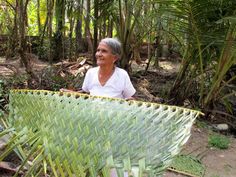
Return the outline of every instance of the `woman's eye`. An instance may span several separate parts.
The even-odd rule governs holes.
[[[96,52],[107,53],[109,51],[101,49],[97,49]]]

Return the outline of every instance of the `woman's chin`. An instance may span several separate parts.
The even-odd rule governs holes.
[[[102,62],[97,62],[98,67],[99,66],[103,66],[105,64]]]

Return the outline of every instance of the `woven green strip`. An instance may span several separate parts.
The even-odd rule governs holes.
[[[13,90],[10,94],[10,112],[9,123],[19,131],[26,127],[29,135],[38,131],[41,143],[45,149],[45,155],[50,159],[50,163],[54,163],[55,168],[60,167],[57,173],[64,169],[67,175],[80,174],[83,176],[89,171],[90,176],[96,176],[100,173],[107,177],[107,168],[116,168],[119,175],[126,171],[130,174],[141,176],[145,174],[149,176],[161,174],[170,164],[174,156],[177,155],[190,136],[191,127],[196,117],[201,113],[196,111],[179,107],[136,101],[124,101],[126,100],[90,96],[81,94],[77,94],[32,90]],[[139,167],[139,172],[135,173],[134,167]]]

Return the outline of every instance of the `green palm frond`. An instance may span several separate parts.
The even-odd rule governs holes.
[[[127,171],[129,175],[140,176],[146,175],[150,176],[157,175],[161,175],[165,169],[169,166],[174,156],[177,155],[190,136],[191,127],[196,117],[201,113],[196,111],[179,107],[136,101],[130,101],[101,97],[95,97],[81,94],[63,93],[46,91],[20,90],[13,90],[10,94],[10,113],[8,123],[9,127],[14,127],[14,132],[21,132],[20,138],[15,137],[16,141],[12,145],[17,148],[22,142],[20,147],[28,149],[23,159],[26,165],[28,159],[34,159],[29,168],[28,174],[47,173],[57,176],[110,176],[110,169],[115,168],[119,177],[123,175]],[[22,137],[29,140],[22,141]]]

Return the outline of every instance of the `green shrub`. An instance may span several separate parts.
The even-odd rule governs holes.
[[[219,149],[228,149],[230,141],[229,138],[223,135],[215,134],[213,134],[209,136],[208,143],[211,147],[215,147]]]

